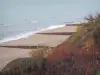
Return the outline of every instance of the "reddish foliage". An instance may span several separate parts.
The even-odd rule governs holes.
[[[67,43],[64,43],[59,45],[53,49],[53,53],[51,54],[47,57],[49,59],[47,60],[54,61],[61,60],[62,59],[66,57],[64,56],[68,56],[68,58],[71,52],[71,44]]]

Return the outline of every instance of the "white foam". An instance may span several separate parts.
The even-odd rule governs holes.
[[[27,32],[25,33],[21,33],[18,35],[11,37],[7,37],[1,40],[0,39],[0,43],[6,42],[14,40],[17,40],[23,38],[27,38],[32,35],[42,31],[54,29],[61,27],[64,27],[66,25],[56,25],[54,26],[50,26],[46,28],[41,28],[40,30]]]

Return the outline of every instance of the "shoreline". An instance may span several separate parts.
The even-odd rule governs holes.
[[[55,47],[62,43],[70,37],[72,35],[53,35],[39,34],[34,34],[30,36],[27,38],[20,38],[22,39],[6,42],[1,44],[0,42],[0,45],[3,46],[10,46],[14,47],[16,46],[20,46],[21,48],[11,48],[11,47],[9,48],[5,47],[7,48],[1,47],[0,46],[0,68],[4,68],[2,67],[6,66],[6,64],[13,60],[17,58],[30,57],[29,54],[29,53],[32,49],[28,49],[30,48],[25,49],[21,47],[28,46],[26,47],[31,46],[46,46]],[[39,33],[60,33],[69,32],[67,33],[71,32],[75,32],[77,27],[78,26],[66,26],[58,28],[57,28],[44,31],[43,31]],[[33,49],[33,50],[37,50],[35,49]]]
[[[66,26],[64,25],[59,25],[57,26],[56,24],[55,26],[51,26],[44,28],[38,29],[40,30],[31,31],[23,33],[18,34],[14,36],[8,37],[0,40],[0,43],[5,43],[11,41],[18,40],[24,38],[26,38],[37,33],[39,33],[43,31],[50,30],[62,27]]]

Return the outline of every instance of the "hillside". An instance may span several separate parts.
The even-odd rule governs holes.
[[[96,74],[93,74],[93,75],[99,75],[100,74],[100,14],[97,14],[96,16],[92,16],[91,14],[89,17],[86,18],[87,21],[87,23],[84,23],[82,25],[77,28],[77,32],[70,37],[68,41],[66,41],[63,43],[61,45],[57,46],[54,50],[54,52],[51,55],[48,56],[49,59],[57,61],[58,59],[60,62],[61,60],[66,59],[66,58],[69,59],[69,58],[71,59],[72,57],[74,61],[74,64],[73,64],[74,67],[73,68],[76,68],[77,70],[78,71],[78,69],[83,70],[83,72],[82,71],[78,72],[79,74],[74,74],[74,75],[80,75],[80,73],[82,72],[83,74],[81,74],[81,75],[92,75],[92,73],[94,73],[96,69]],[[98,73],[99,72],[99,74]],[[73,69],[72,69],[73,70]],[[84,74],[85,73],[85,74]]]

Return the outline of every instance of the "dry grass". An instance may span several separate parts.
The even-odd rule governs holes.
[[[35,50],[33,50],[35,49],[31,50],[30,54],[29,52],[30,56],[35,58],[38,59],[46,58],[49,54],[51,54],[53,50],[52,49],[51,47],[41,45],[41,48],[36,47],[38,48]]]

